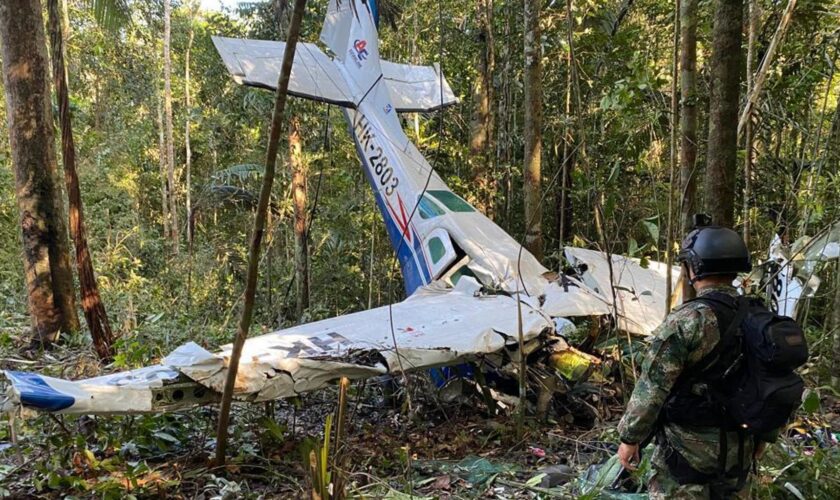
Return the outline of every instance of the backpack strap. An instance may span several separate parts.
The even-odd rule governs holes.
[[[740,328],[741,324],[748,314],[748,300],[743,297],[734,298],[724,293],[713,292],[713,293],[691,299],[687,302],[702,302],[713,310],[718,323],[720,335],[718,342],[708,354],[702,358],[694,365],[685,370],[676,383],[674,387],[680,387],[689,382],[693,382],[710,372],[720,360],[721,354],[724,349],[736,348],[736,352],[742,352],[742,343],[740,337]],[[740,357],[721,371],[723,373],[728,372],[734,364],[740,361]],[[737,340],[737,346],[732,346],[733,340]],[[733,339],[733,335],[739,338]]]

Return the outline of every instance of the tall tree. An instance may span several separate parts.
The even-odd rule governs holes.
[[[168,186],[168,182],[166,173],[167,167],[167,159],[165,133],[164,127],[162,99],[158,99],[157,104],[158,149],[158,154],[161,183],[161,209],[163,225],[163,238],[167,240],[170,236],[170,232],[169,228],[170,224]]]
[[[670,125],[669,185],[667,231],[665,242],[666,248],[665,252],[667,265],[666,276],[666,300],[665,305],[666,317],[671,308],[672,290],[673,283],[672,276],[674,228],[674,201],[676,188],[675,183],[675,175],[677,168],[679,121],[679,100],[678,96],[679,86],[680,33],[681,35],[680,18],[681,0],[676,0],[674,11],[674,25],[672,53],[671,111]]]
[[[743,216],[743,238],[748,248],[750,239],[750,204],[754,147],[754,139],[752,119],[752,107],[748,104],[745,108],[746,117],[744,145],[745,143],[744,169]],[[746,92],[748,96],[752,94],[753,84],[753,76],[754,56],[758,27],[758,11],[757,0],[748,0],[748,15],[747,26],[748,36],[746,58]]]
[[[741,72],[743,6],[743,0],[714,0],[714,7],[712,53],[710,63],[711,82],[708,145],[705,181],[705,208],[715,223],[731,227],[734,223],[737,159],[737,138],[740,78]]]
[[[185,211],[187,234],[187,241],[191,245],[193,241],[193,224],[191,224],[191,213],[192,209],[191,194],[191,164],[192,160],[191,139],[191,117],[192,113],[191,104],[191,91],[190,86],[191,82],[190,63],[190,58],[195,35],[194,23],[198,8],[197,3],[190,3],[189,7],[188,32],[188,41],[185,53],[185,58],[184,89],[186,114],[185,125],[185,189],[186,193],[185,200]]]
[[[220,412],[217,429],[217,445],[215,459],[216,465],[223,465],[225,460],[230,410],[240,360],[244,344],[251,326],[254,307],[262,240],[264,235],[269,203],[274,179],[279,140],[287,97],[287,93],[292,64],[300,32],[300,27],[307,0],[295,0],[286,40],[286,45],[276,90],[265,160],[265,169],[262,182],[249,250],[249,256],[242,313],[233,344],[220,407]]]
[[[294,244],[295,266],[296,300],[296,315],[299,320],[309,305],[310,291],[308,231],[307,202],[307,165],[303,155],[299,116],[293,116],[290,121],[289,144],[289,158],[292,176],[292,187],[294,222]]]
[[[95,350],[101,359],[109,359],[112,354],[113,335],[105,308],[102,302],[87,242],[83,207],[75,161],[75,148],[72,127],[72,118],[69,100],[69,87],[65,59],[64,41],[66,36],[61,14],[60,0],[48,0],[48,22],[50,34],[53,77],[54,86],[57,96],[59,118],[61,133],[62,157],[69,204],[69,227],[75,248],[75,258],[81,293],[82,305],[86,321],[90,330]]]
[[[569,241],[571,234],[573,211],[570,194],[572,190],[573,174],[577,154],[574,145],[575,138],[572,131],[572,108],[573,86],[577,84],[577,75],[574,44],[574,17],[572,13],[573,5],[572,0],[566,0],[566,10],[567,66],[565,96],[565,122],[563,137],[563,145],[560,194],[557,198],[556,209],[557,230],[559,246],[558,250],[562,253],[564,245]],[[575,115],[579,121],[579,105],[575,105]]]
[[[60,330],[75,330],[79,328],[69,256],[69,247],[61,201],[61,192],[57,182],[57,169],[46,48],[46,42],[40,0],[10,0],[0,2],[0,33],[10,146],[15,175],[16,191],[22,231],[23,261],[27,286],[29,308],[35,336],[43,344],[54,342]]]
[[[682,0],[680,6],[680,25],[681,31],[680,54],[680,81],[681,105],[680,126],[680,146],[679,150],[680,160],[680,233],[685,234],[692,223],[691,218],[696,211],[696,170],[698,110],[697,104],[697,16],[698,0]]]
[[[179,253],[179,223],[177,214],[174,155],[173,118],[171,80],[172,66],[170,46],[171,42],[171,0],[164,0],[164,37],[163,42],[164,86],[163,106],[165,130],[167,178],[167,190],[170,225],[170,236],[174,255]]]
[[[495,218],[495,197],[496,187],[494,161],[495,145],[495,122],[492,104],[494,100],[493,76],[495,64],[495,56],[493,30],[493,0],[476,0],[476,13],[478,33],[477,38],[479,47],[478,73],[473,92],[474,108],[471,126],[470,149],[474,184],[478,193],[478,208],[490,218]]]
[[[697,18],[698,0],[680,0],[680,105],[681,109],[680,120],[680,146],[679,150],[680,174],[679,198],[680,237],[687,233],[692,224],[692,215],[697,211],[697,166],[696,162],[697,152],[698,103],[697,86]],[[694,297],[694,291],[686,276],[681,277],[679,284],[683,301]]]
[[[831,384],[836,390],[840,390],[840,260],[835,267],[834,293],[830,319],[830,324],[832,333],[832,352],[834,353],[831,374]],[[827,144],[826,159],[829,172],[840,172],[840,102],[836,106]],[[840,92],[840,84],[836,87]]]
[[[543,257],[543,246],[541,198],[541,162],[542,140],[542,85],[540,20],[541,0],[525,0],[524,7],[524,132],[524,164],[523,168],[524,186],[524,216],[526,227],[525,246],[540,261]]]

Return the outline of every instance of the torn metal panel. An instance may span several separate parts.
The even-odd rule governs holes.
[[[613,279],[610,279],[610,266],[604,253],[592,250],[570,247],[565,247],[566,258],[572,265],[580,270],[583,283],[612,304],[614,291],[619,328],[634,334],[649,335],[663,320],[666,314],[666,278],[667,264],[651,261],[646,269],[640,266],[638,260],[615,254],[611,255]],[[680,269],[674,265],[672,275],[673,290],[676,286]]]
[[[452,364],[467,357],[500,350],[506,343],[502,334],[516,336],[516,300],[506,296],[476,296],[456,289],[445,293],[429,293],[394,305],[391,312],[386,306],[290,328],[250,339],[246,342],[240,363],[240,375],[237,379],[236,394],[255,394],[255,400],[265,399],[262,393],[277,395],[316,389],[324,366],[329,366],[327,378],[320,385],[343,376],[362,378],[400,370],[400,360],[405,370]],[[224,346],[221,353],[202,359],[200,363],[176,364],[176,368],[194,380],[220,392],[225,380],[225,370],[231,347]],[[523,304],[523,321],[526,338],[532,338],[551,325],[550,320],[533,308]],[[375,353],[379,356],[367,356],[366,364],[358,363],[359,354]],[[391,318],[393,318],[393,334],[397,340],[397,349],[392,339]],[[286,375],[295,383],[289,384]]]
[[[578,280],[561,274],[557,280],[551,282],[545,289],[545,302],[542,307],[543,311],[552,317],[558,318],[563,317],[574,317],[600,315],[607,315],[612,313],[611,301]]]

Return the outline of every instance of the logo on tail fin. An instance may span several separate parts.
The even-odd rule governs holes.
[[[353,48],[349,51],[351,56],[352,56],[358,67],[362,67],[362,62],[366,60],[368,56],[368,52],[366,48],[367,44],[367,41],[363,39],[358,39],[354,41]]]

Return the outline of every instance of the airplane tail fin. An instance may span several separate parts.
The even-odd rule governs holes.
[[[333,53],[345,73],[356,103],[364,97],[382,77],[377,29],[378,11],[376,0],[330,0],[330,2],[320,37],[324,43]]]

